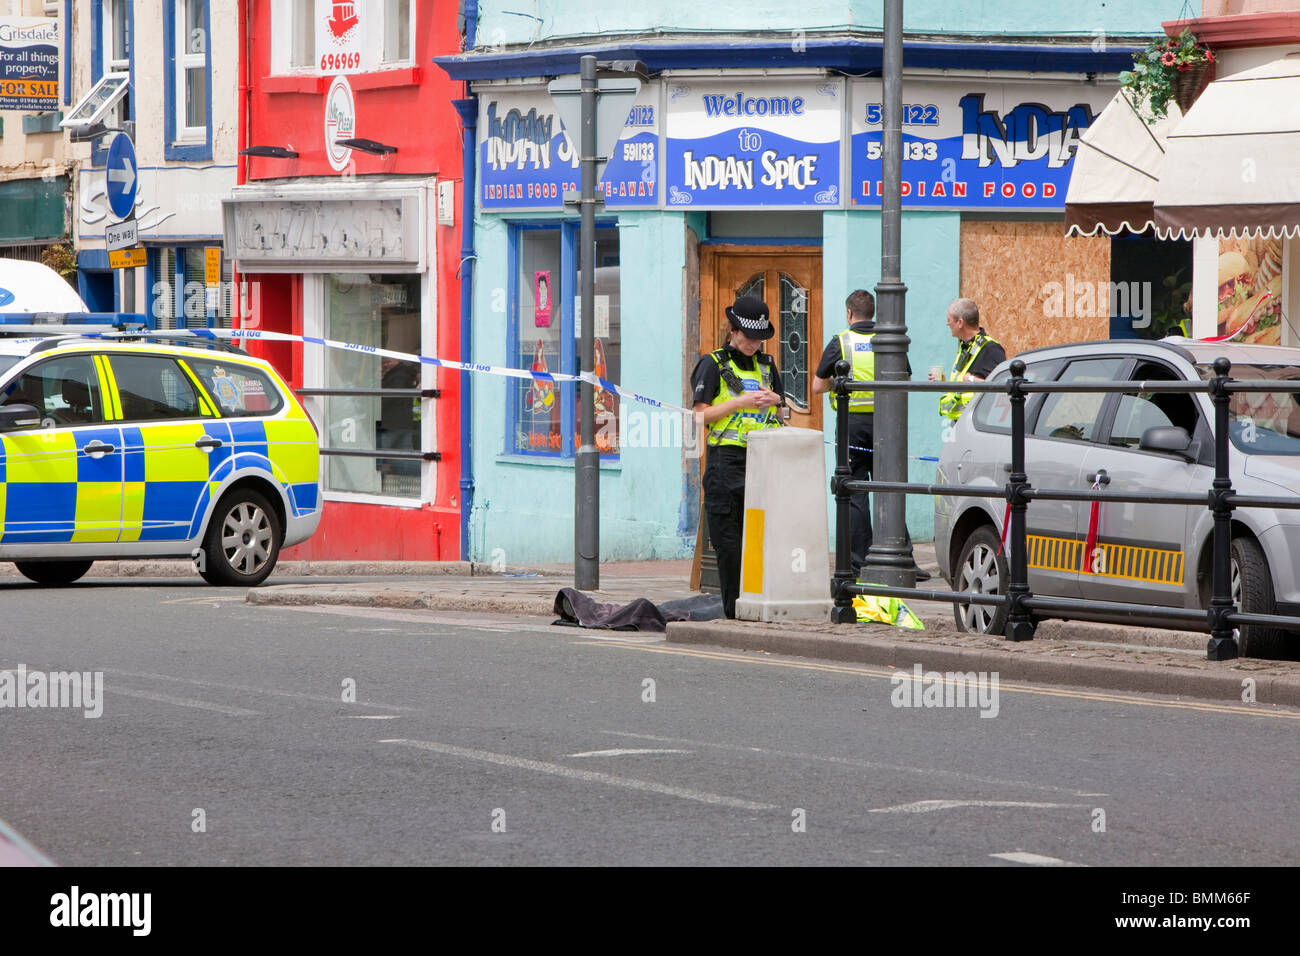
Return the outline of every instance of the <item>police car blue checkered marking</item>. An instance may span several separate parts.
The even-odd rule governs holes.
[[[202,481],[180,481],[150,482],[145,485],[143,510],[144,528],[141,533],[141,540],[173,540],[189,537],[188,528],[192,521],[196,501],[207,496],[208,482]]]
[[[20,542],[67,542],[71,540],[75,527],[77,484],[73,482],[47,482],[43,483],[16,483],[7,485],[6,516],[3,541],[7,543]],[[22,520],[10,520],[10,516],[22,516]]]
[[[122,440],[119,428],[90,428],[77,430],[73,436],[78,450],[77,461],[77,482],[120,482],[122,478]],[[84,452],[85,446],[95,441],[114,446],[114,453],[105,453],[101,458],[93,458]]]

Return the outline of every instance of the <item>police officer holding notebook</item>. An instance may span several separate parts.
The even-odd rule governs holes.
[[[783,386],[773,357],[761,351],[762,343],[775,333],[766,303],[757,297],[741,296],[725,311],[731,327],[726,346],[700,358],[692,374],[693,409],[706,428],[706,461],[703,479],[704,507],[708,530],[717,558],[725,616],[734,619],[740,584],[747,440],[750,433],[784,424],[778,408],[785,405]]]

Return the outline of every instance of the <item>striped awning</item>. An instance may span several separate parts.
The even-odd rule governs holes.
[[[1095,235],[1102,232],[1112,235],[1122,232],[1142,232],[1156,224],[1153,204],[1166,160],[1166,138],[1183,118],[1178,106],[1170,101],[1167,117],[1150,124],[1142,117],[1128,92],[1121,89],[1083,135],[1076,153],[1065,203],[1066,235]]]

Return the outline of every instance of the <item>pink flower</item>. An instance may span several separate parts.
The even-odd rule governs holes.
[[[1177,68],[1179,72],[1185,72],[1191,70],[1191,63],[1187,62],[1182,62],[1177,64]]]
[[[1215,58],[1213,52],[1207,49],[1205,52],[1206,61],[1210,63],[1215,63]]]
[[[1176,49],[1178,45],[1177,41],[1173,39],[1167,40],[1167,49]]]
[[[1171,52],[1167,52],[1162,55],[1161,59],[1162,65],[1167,66],[1175,65],[1176,59],[1175,55]]]

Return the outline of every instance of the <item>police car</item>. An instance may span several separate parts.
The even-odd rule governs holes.
[[[210,584],[256,586],[272,572],[282,548],[302,542],[314,534],[321,517],[318,434],[313,423],[272,366],[225,344],[182,345],[162,339],[85,337],[70,329],[51,337],[47,326],[44,337],[0,339],[0,560],[13,561],[22,574],[41,585],[67,585],[84,575],[96,560],[187,556]],[[39,330],[7,326],[8,333]]]
[[[1097,482],[1111,492],[1160,491],[1207,493],[1214,475],[1213,406],[1208,393],[1031,394],[1025,409],[1026,473],[1035,487],[1085,490]],[[1095,522],[1096,548],[1085,562],[1084,547],[1094,526],[1091,504],[1037,500],[1027,510],[1027,547],[1030,589],[1040,595],[1185,608],[1208,607],[1213,520],[1209,508],[1181,505],[1112,503],[1099,505]],[[935,508],[936,549],[940,570],[954,590],[1003,593],[1009,578],[1005,550],[1000,548],[1011,447],[1009,398],[1004,394],[983,393],[965,410],[940,450],[938,482],[989,488],[990,499],[937,496]],[[1021,352],[1029,380],[1046,382],[1195,381],[1213,377],[1212,361],[1221,355],[1230,360],[1233,379],[1300,380],[1300,349],[1176,339],[1100,341]],[[1293,496],[1300,487],[1300,405],[1292,393],[1236,393],[1231,398],[1230,471],[1233,490],[1243,495]],[[1300,510],[1241,507],[1233,513],[1232,594],[1239,607],[1258,613],[1300,614]],[[1244,657],[1300,657],[1300,634],[1251,626],[1239,634]],[[968,631],[1002,633],[1006,609],[962,604],[955,609],[958,627]],[[1009,361],[993,371],[990,381],[1006,381]]]

